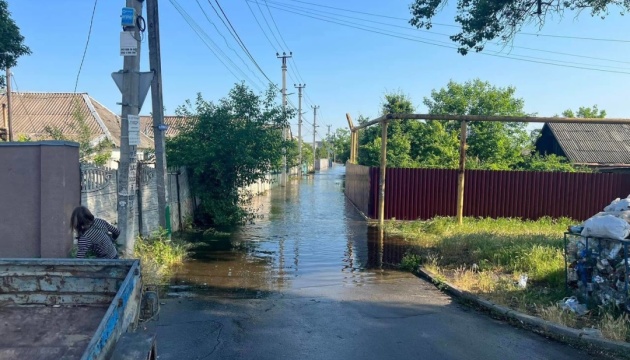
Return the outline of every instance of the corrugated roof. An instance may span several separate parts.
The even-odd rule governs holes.
[[[190,119],[186,117],[182,116],[164,116],[163,122],[169,127],[165,133],[166,137],[172,137],[176,136],[179,132],[181,126],[187,123]],[[153,121],[151,116],[141,116],[140,122],[141,124],[141,132],[148,136],[148,137],[153,138]]]
[[[630,164],[630,125],[624,124],[578,124],[548,123],[544,125],[549,127],[567,157],[572,163],[583,164]]]
[[[92,135],[94,140],[105,137],[109,139],[118,147],[120,146],[120,117],[95,100],[85,93],[48,93],[27,92],[23,93],[12,93],[12,123],[13,133],[15,137],[21,134],[27,135],[33,140],[45,140],[50,138],[49,134],[45,131],[46,127],[60,129],[64,136],[70,139],[76,139],[78,135],[76,115],[80,113]],[[153,148],[151,139],[141,134],[141,142],[139,149]],[[1,95],[0,104],[6,104],[6,95]]]

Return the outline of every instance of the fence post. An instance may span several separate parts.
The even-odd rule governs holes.
[[[457,202],[457,220],[459,225],[463,224],[464,191],[465,173],[466,151],[467,125],[467,121],[462,121],[461,124],[460,147],[460,155],[458,177]]]
[[[387,129],[388,123],[385,119],[381,124],[382,128],[381,148],[380,171],[380,185],[379,208],[379,226],[383,227],[384,223],[385,199],[385,189],[386,183],[385,178],[386,174],[387,152]]]

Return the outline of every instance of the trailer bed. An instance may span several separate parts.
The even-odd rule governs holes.
[[[72,359],[79,359],[86,349],[88,344],[99,325],[107,310],[107,306],[59,307],[44,306],[14,306],[10,307],[0,307],[0,359],[39,359],[43,360]]]

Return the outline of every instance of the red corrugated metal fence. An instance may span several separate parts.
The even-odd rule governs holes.
[[[568,217],[583,221],[601,210],[616,197],[627,197],[630,192],[630,174],[580,173],[506,171],[466,170],[464,215],[475,217],[514,217],[528,219],[536,219],[544,216],[559,217]],[[437,216],[456,216],[457,182],[457,170],[425,169],[402,169],[392,168],[387,170],[386,179],[385,218],[402,220],[427,219]],[[373,219],[377,217],[379,172],[377,168],[369,168],[351,164],[354,169],[346,174],[346,194],[355,203],[360,197],[362,206],[367,202],[369,207],[364,213]],[[365,172],[369,173],[369,191],[356,174],[360,172],[365,180]]]

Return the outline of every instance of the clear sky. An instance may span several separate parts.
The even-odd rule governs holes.
[[[446,35],[456,33],[457,28],[439,25],[428,32],[413,30],[403,18],[408,19],[411,0],[303,0],[316,4],[382,15],[378,17],[313,5],[294,0],[251,0],[218,0],[230,21],[262,70],[277,84],[281,83],[281,63],[275,52],[293,51],[288,80],[291,102],[297,106],[297,90],[293,88],[293,83],[306,82],[305,119],[312,124],[313,113],[309,105],[320,105],[318,124],[346,127],[345,113],[377,117],[384,92],[399,90],[411,96],[419,112],[426,110],[421,100],[433,90],[441,88],[451,79],[460,82],[478,78],[499,86],[515,86],[519,97],[525,100],[526,111],[543,116],[558,114],[566,109],[596,104],[607,111],[609,117],[630,117],[630,21],[614,7],[607,19],[593,18],[587,11],[580,15],[568,12],[561,18],[549,19],[540,34],[623,40],[616,42],[522,35],[517,36],[512,46],[578,55],[568,56],[512,47],[487,46],[489,50],[498,51],[504,56],[562,65],[557,66],[479,54],[459,55]],[[172,114],[177,106],[201,92],[205,99],[215,100],[225,96],[234,83],[243,80],[262,89],[265,79],[234,41],[209,4],[210,0],[159,0],[160,11],[164,99],[167,114]],[[9,0],[9,9],[33,52],[31,56],[21,58],[13,72],[20,91],[72,92],[86,42],[94,1],[88,0]],[[86,92],[118,114],[121,96],[109,74],[122,68],[123,58],[119,56],[120,15],[124,0],[100,0],[97,4],[91,36],[77,91]],[[181,6],[207,35],[231,60],[224,59],[235,76],[223,65],[180,15],[174,4]],[[443,24],[453,24],[456,0],[451,0],[448,6],[434,21]],[[395,32],[397,36],[416,38],[411,41],[327,22],[322,19],[379,32]],[[142,56],[142,71],[149,70],[145,39]],[[151,108],[149,95],[141,112],[148,115]],[[199,3],[222,34],[218,33],[200,9]],[[594,71],[567,66],[603,69],[620,73]],[[307,140],[312,134],[312,127],[305,123]],[[523,32],[539,32],[535,26],[529,26]],[[319,135],[327,132],[324,126],[318,129]]]

